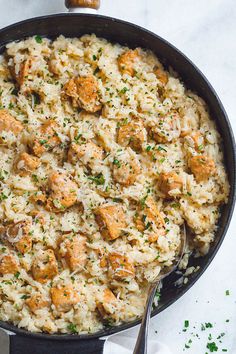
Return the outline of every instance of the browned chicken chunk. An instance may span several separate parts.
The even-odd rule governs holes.
[[[76,270],[81,269],[85,266],[87,259],[87,255],[86,238],[80,235],[76,234],[68,234],[63,236],[62,241],[60,245],[60,255],[65,258],[66,261],[71,271],[75,271]]]
[[[90,164],[90,165],[94,162],[98,160],[102,160],[103,158],[103,149],[91,141],[89,141],[83,144],[72,143],[68,152],[68,161],[75,165],[78,160],[83,159],[84,164]]]
[[[175,189],[179,189],[181,192],[183,184],[182,178],[179,175],[174,172],[169,172],[167,173],[161,173],[159,176],[159,187],[160,191],[164,194],[166,198],[171,198],[170,192]]]
[[[55,121],[51,120],[49,120],[41,126],[34,136],[31,145],[31,147],[34,154],[39,157],[45,152],[51,150],[60,144],[60,140],[57,134],[58,125]]]
[[[96,220],[99,226],[100,230],[101,233],[104,238],[108,240],[113,240],[117,238],[122,235],[122,228],[125,228],[127,225],[124,212],[121,206],[119,205],[101,205],[96,211]]]
[[[33,58],[27,58],[27,59],[23,61],[20,65],[20,69],[18,75],[15,75],[15,77],[19,85],[22,86],[26,80],[27,80],[31,70],[33,62]]]
[[[135,71],[134,66],[135,63],[139,57],[139,54],[137,49],[133,50],[129,50],[119,56],[118,61],[118,65],[119,69],[122,74],[127,74],[131,76],[133,76],[135,75]]]
[[[192,143],[191,146],[192,147],[199,153],[202,153],[204,149],[204,138],[201,134],[200,132],[195,132],[197,133],[193,133],[189,136],[187,136],[188,140],[190,137],[190,142]]]
[[[72,104],[75,107],[79,107],[85,110],[85,111],[93,113],[101,110],[102,106],[99,95],[99,90],[98,83],[96,77],[90,75],[85,77],[76,77],[71,79],[65,84],[64,89],[64,94],[71,98]]]
[[[0,109],[0,132],[4,131],[11,132],[15,135],[17,136],[23,129],[23,125],[12,116],[8,111],[4,109]]]
[[[38,205],[43,205],[46,201],[46,196],[43,192],[39,191],[40,192],[35,192],[34,194],[30,196],[30,201],[33,203],[40,204]]]
[[[53,172],[48,179],[48,183],[49,197],[47,201],[46,208],[51,211],[57,212],[61,212],[75,204],[77,200],[77,194],[78,188],[76,182],[72,181],[70,177],[63,173]]]
[[[42,283],[46,282],[49,280],[54,278],[58,273],[58,266],[54,252],[50,249],[46,250],[40,250],[36,255],[33,261],[31,271],[32,269],[32,274],[34,279]]]
[[[145,142],[146,138],[146,131],[143,125],[142,121],[131,121],[130,123],[123,125],[119,128],[118,137],[118,143],[123,146],[125,147],[130,146],[134,151],[138,152],[142,151],[142,144]]]
[[[30,220],[24,220],[26,221],[21,221],[14,224],[9,225],[4,228],[3,237],[3,242],[5,241],[15,248],[18,251],[23,254],[28,252],[31,250],[32,246],[32,238],[30,234],[30,230],[32,225]]]
[[[108,315],[114,313],[115,309],[116,309],[117,299],[116,297],[111,290],[107,288],[103,292],[101,301],[97,301],[97,308],[101,316],[101,317],[105,318]]]
[[[153,242],[157,241],[158,237],[165,234],[165,222],[162,216],[157,207],[156,203],[152,197],[148,196],[145,200],[142,200],[142,202],[139,207],[138,214],[138,215],[135,219],[137,229],[142,232],[145,230],[150,230],[150,232],[148,236],[149,242]],[[151,230],[154,228],[154,231]]]
[[[25,175],[29,174],[39,167],[40,163],[40,160],[36,157],[29,154],[25,152],[22,152],[18,157],[16,163],[16,169],[21,176],[25,176]]]
[[[71,285],[66,285],[68,286],[63,286],[60,288],[53,287],[51,290],[52,303],[53,303],[58,311],[66,312],[70,310],[72,307],[78,303],[79,299],[78,293],[73,288]]]
[[[134,278],[135,274],[135,269],[133,263],[125,256],[115,252],[108,254],[109,270],[109,276],[114,279],[118,280],[125,280],[130,278]]]
[[[6,254],[8,255],[3,255],[0,260],[0,274],[14,274],[18,272],[19,270],[19,266],[15,257],[11,254]]]
[[[133,185],[137,178],[137,177],[140,173],[140,165],[138,160],[136,156],[132,154],[131,154],[126,151],[124,154],[120,154],[117,158],[114,158],[113,163],[113,176],[116,182],[117,182],[125,186]]]
[[[210,157],[202,155],[192,157],[189,161],[189,166],[197,181],[197,182],[206,181],[207,179],[215,174],[216,169],[214,161]]]
[[[154,72],[157,78],[161,83],[162,85],[166,85],[168,81],[168,77],[167,73],[163,70],[159,68],[158,68],[154,70]]]
[[[172,112],[163,117],[159,117],[157,120],[157,124],[148,131],[150,135],[156,142],[161,143],[166,143],[177,140],[178,139],[181,133],[180,117],[178,113],[176,112]]]
[[[49,301],[44,298],[42,294],[36,294],[30,297],[30,298],[26,300],[26,303],[32,312],[36,312],[38,310],[49,306]]]

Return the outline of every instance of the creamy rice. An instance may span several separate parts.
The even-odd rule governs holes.
[[[0,63],[0,217],[1,221],[0,266],[0,319],[35,332],[63,333],[72,332],[96,332],[105,325],[115,325],[142,316],[146,296],[147,284],[157,276],[163,266],[172,264],[180,243],[180,229],[185,219],[191,230],[187,252],[195,251],[198,256],[206,254],[214,238],[220,205],[227,202],[229,187],[224,166],[219,134],[203,100],[187,89],[172,70],[166,71],[153,53],[138,48],[133,51],[90,34],[79,38],[68,39],[61,36],[52,41],[38,36],[9,44]]]

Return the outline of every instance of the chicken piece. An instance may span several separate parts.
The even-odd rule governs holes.
[[[194,148],[196,152],[200,153],[203,152],[204,148],[204,138],[199,131],[195,133],[186,136],[185,139],[190,147]]]
[[[20,69],[19,72],[15,77],[19,85],[22,86],[26,80],[27,80],[31,70],[33,62],[33,59],[31,58],[27,58],[27,59],[23,61],[20,65]]]
[[[142,232],[146,230],[150,231],[148,235],[149,242],[153,242],[157,241],[158,237],[162,235],[165,235],[165,222],[162,216],[157,207],[156,203],[152,197],[148,196],[148,197],[144,198],[141,203],[138,211],[138,215],[135,219],[136,226],[138,230]],[[153,231],[151,230],[154,229]]]
[[[140,173],[141,169],[140,164],[135,153],[131,153],[127,151],[126,151],[119,153],[119,154],[113,161],[113,178],[114,178],[116,182],[120,183],[122,185],[127,186],[131,185],[135,182],[137,177]]]
[[[12,132],[13,134],[17,136],[23,129],[23,125],[12,116],[8,111],[4,109],[0,109],[0,132],[4,131],[8,132]]]
[[[34,279],[39,282],[44,283],[51,279],[53,279],[58,273],[58,266],[54,252],[50,249],[46,250],[40,250],[36,255],[33,261],[31,270]]]
[[[116,309],[117,299],[115,295],[113,293],[109,288],[106,288],[103,292],[101,299],[98,299],[101,301],[97,301],[97,308],[102,318],[105,318],[107,315],[112,314],[114,313]]]
[[[122,235],[122,228],[124,228],[127,226],[125,214],[121,206],[119,205],[102,205],[96,210],[95,214],[96,220],[99,226],[100,231],[104,239],[109,240],[113,240],[117,238]]]
[[[99,260],[100,266],[103,268],[107,267],[107,262],[106,249],[104,248],[98,248],[100,249],[96,249],[95,252],[97,253]]]
[[[40,163],[40,160],[36,157],[29,154],[25,152],[24,152],[20,154],[16,162],[16,169],[18,172],[20,176],[25,176],[29,174],[39,167]]]
[[[36,192],[32,195],[30,196],[30,200],[31,202],[36,204],[43,205],[46,201],[46,196],[43,192],[39,191],[41,192]]]
[[[17,262],[16,258],[11,254],[6,254],[8,255],[3,255],[0,259],[0,274],[4,275],[5,274],[14,274],[18,272],[20,268],[19,269],[19,265]]]
[[[161,143],[167,143],[173,141],[174,141],[180,137],[181,131],[180,118],[178,113],[177,112],[173,112],[163,117],[158,118],[157,123],[156,125],[149,130],[149,134],[156,142]]]
[[[100,267],[104,268],[107,267],[107,260],[106,256],[101,256],[100,259]]]
[[[110,278],[112,278],[119,281],[120,280],[125,280],[136,277],[135,276],[135,269],[133,264],[127,257],[116,252],[113,252],[108,255],[108,260],[109,266],[108,270]]]
[[[118,65],[119,69],[122,74],[127,74],[133,77],[135,75],[135,71],[134,67],[137,60],[140,57],[137,49],[133,50],[129,50],[120,55],[117,61],[118,61]]]
[[[159,68],[158,68],[154,70],[154,72],[157,78],[161,83],[164,87],[166,85],[168,81],[168,77],[167,73],[163,70]]]
[[[198,155],[190,158],[189,162],[189,166],[197,181],[198,182],[205,181],[210,177],[214,175],[216,171],[216,169],[214,161],[210,157],[202,155]]]
[[[85,77],[76,77],[71,79],[65,84],[64,89],[64,94],[71,98],[72,103],[73,107],[79,107],[85,110],[85,111],[93,113],[101,110],[102,106],[101,102],[100,102],[98,82],[94,76],[90,75]]]
[[[89,141],[85,143],[80,145],[75,143],[72,143],[68,152],[68,161],[73,164],[76,164],[78,160],[81,160],[86,165],[93,165],[93,163],[99,160],[100,162],[103,158],[103,149],[91,141]]]
[[[53,172],[48,179],[48,183],[49,197],[47,201],[46,208],[47,210],[57,212],[61,212],[75,204],[77,200],[77,194],[78,188],[76,183],[68,176],[64,173],[57,172]]]
[[[58,311],[66,312],[68,311],[75,305],[79,302],[79,298],[78,294],[71,284],[66,286],[62,286],[61,288],[57,288],[55,287],[51,288],[51,292],[52,302],[55,306]]]
[[[12,246],[19,252],[23,254],[24,254],[30,251],[32,247],[32,238],[30,234],[30,230],[32,225],[30,220],[23,220],[25,221],[20,221],[14,224],[11,224],[5,227],[5,229],[3,233],[3,242],[4,240]]]
[[[60,255],[65,258],[66,261],[71,271],[75,271],[76,270],[81,269],[85,266],[87,259],[87,255],[86,238],[80,235],[72,234],[66,234],[62,239],[62,241],[60,245]]]
[[[49,120],[41,126],[39,130],[34,136],[31,145],[32,150],[35,155],[39,157],[45,152],[51,150],[60,144],[60,140],[57,134],[58,125],[55,121],[51,120]]]
[[[137,152],[141,152],[142,150],[142,145],[146,140],[146,131],[143,125],[142,121],[131,121],[130,123],[123,125],[119,128],[118,137],[118,143],[123,146],[125,147],[129,146],[134,150]]]
[[[181,191],[183,186],[183,182],[181,177],[177,174],[174,172],[170,172],[166,173],[161,173],[159,176],[159,187],[160,191],[164,194],[166,198],[171,198],[171,196],[170,192],[175,189],[179,189]]]
[[[36,294],[25,300],[25,302],[32,312],[34,313],[38,310],[49,306],[49,300],[48,302],[45,298],[44,299],[42,294]]]

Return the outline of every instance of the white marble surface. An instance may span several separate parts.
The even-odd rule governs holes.
[[[236,86],[236,11],[235,0],[107,0],[103,0],[100,13],[121,18],[139,24],[157,33],[175,45],[187,55],[203,72],[213,85],[223,102],[235,132],[236,128],[235,98]],[[219,347],[218,352],[222,352],[222,348],[228,348],[227,352],[232,354],[236,353],[236,275],[235,239],[236,219],[235,215],[223,244],[212,264],[198,282],[175,304],[152,320],[150,338],[154,341],[158,340],[167,345],[174,354],[182,353],[185,343],[192,339],[191,348],[184,350],[190,354],[200,354],[211,353],[206,348],[206,342],[217,342]],[[38,1],[26,0],[0,0],[0,27],[29,17],[65,11],[63,0],[42,0]],[[213,328],[201,332],[201,323],[213,322]],[[189,320],[190,326],[186,332],[182,332],[184,320]],[[221,333],[225,333],[221,344],[215,339]],[[129,332],[129,336],[135,336],[138,329],[134,329]],[[199,334],[200,339],[193,336],[191,332]],[[229,296],[224,295],[227,288],[230,292]],[[211,332],[213,340],[206,339]]]

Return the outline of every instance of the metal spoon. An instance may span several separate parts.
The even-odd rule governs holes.
[[[178,257],[176,259],[174,264],[168,267],[164,267],[154,281],[150,283],[147,296],[147,299],[141,325],[136,343],[133,354],[147,354],[147,341],[148,331],[151,313],[154,297],[156,293],[157,288],[161,280],[162,280],[173,272],[178,266],[184,254],[185,247],[186,241],[186,230],[185,225],[183,223],[181,233],[181,244],[180,244]]]

